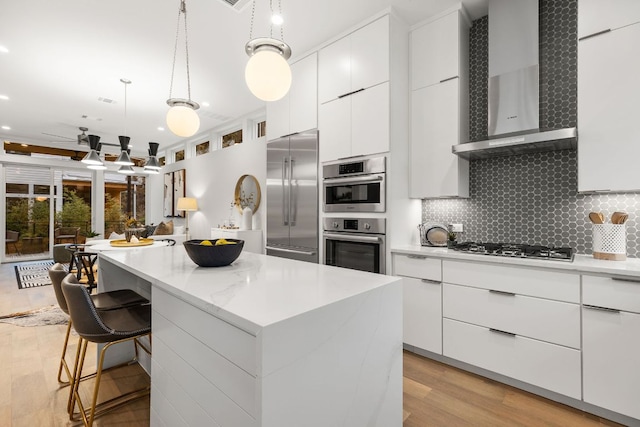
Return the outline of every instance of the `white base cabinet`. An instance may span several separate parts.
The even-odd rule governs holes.
[[[422,256],[393,254],[393,275],[403,276],[403,343],[438,354],[442,354],[442,305],[441,260]]]
[[[262,235],[262,230],[242,230],[234,229],[212,228],[211,229],[210,239],[226,238],[239,239],[245,241],[243,249],[244,251],[263,254],[264,252],[264,245]]]
[[[638,400],[640,386],[640,283],[617,280],[611,278],[583,275],[583,282],[583,384],[584,401],[640,420],[640,407]]]

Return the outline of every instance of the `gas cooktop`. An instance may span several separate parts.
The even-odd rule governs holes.
[[[461,252],[484,255],[488,255],[517,258],[540,259],[558,260],[572,262],[574,257],[574,250],[570,247],[554,247],[535,245],[504,243],[476,242],[460,242],[451,248]]]

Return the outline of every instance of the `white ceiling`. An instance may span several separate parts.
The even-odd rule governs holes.
[[[125,134],[131,137],[134,154],[145,154],[149,140],[159,142],[162,148],[181,140],[168,130],[160,131],[167,109],[179,0],[1,0],[0,45],[9,49],[8,53],[0,52],[0,94],[9,96],[9,100],[0,100],[0,126],[10,126],[11,130],[0,130],[0,139],[77,149],[76,136],[81,125],[89,128],[89,132],[101,136],[103,142],[117,143],[117,135]],[[192,99],[201,103],[206,100],[210,105],[199,110],[202,132],[263,107],[264,103],[252,96],[244,82],[244,68],[247,58],[243,48],[249,37],[251,3],[238,12],[220,0],[187,0]],[[391,5],[410,26],[459,3],[453,0],[280,0],[284,19],[284,39],[293,49],[293,59]],[[253,37],[268,36],[268,0],[256,0]],[[179,50],[172,97],[187,98],[183,50]],[[484,16],[487,10],[486,0],[463,0],[472,19]],[[124,113],[124,87],[119,78],[132,80],[127,89],[127,120]],[[110,104],[99,101],[100,97],[115,100]],[[274,29],[274,36],[279,39],[279,29]],[[272,0],[275,8],[279,1]]]

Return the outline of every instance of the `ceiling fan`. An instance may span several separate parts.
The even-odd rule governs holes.
[[[70,141],[52,141],[53,142],[62,142],[66,143],[71,141],[76,140],[79,145],[89,145],[89,141],[88,136],[86,133],[89,129],[86,127],[81,127],[77,128],[81,131],[81,135],[79,133],[75,139],[70,137],[46,133],[42,133],[49,136],[53,136],[57,138],[62,138]],[[101,142],[100,141],[100,145],[105,146],[109,146],[120,147],[120,144]]]

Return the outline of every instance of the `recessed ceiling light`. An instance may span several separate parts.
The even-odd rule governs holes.
[[[165,128],[163,127],[158,127],[157,130],[160,131],[165,131]]]
[[[21,144],[22,147],[28,147],[28,144],[23,144],[25,143]]]
[[[210,103],[205,101],[204,101],[200,104],[204,107],[209,107],[210,105]]]
[[[281,25],[283,22],[283,18],[281,15],[277,14],[273,14],[271,18],[271,21],[273,25]]]
[[[5,130],[11,130],[11,127],[9,126],[3,125],[1,128]]]
[[[9,100],[9,97],[6,95],[4,95],[0,94],[0,99],[5,100]]]
[[[9,53],[8,47],[7,49],[5,46],[0,45],[0,52],[5,53]]]

